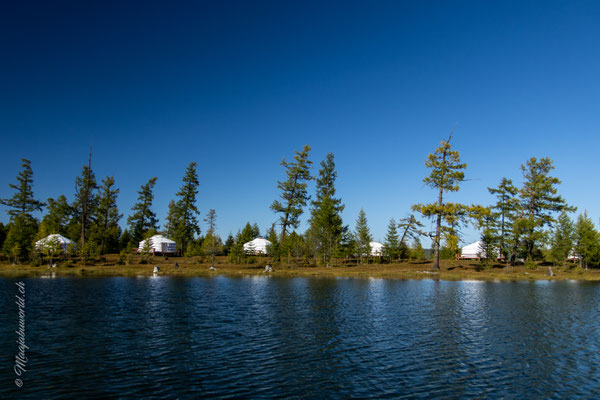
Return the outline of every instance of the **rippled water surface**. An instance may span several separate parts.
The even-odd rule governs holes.
[[[598,398],[600,394],[600,284],[578,282],[520,282],[516,283],[287,278],[252,277],[244,278],[113,278],[21,279],[26,285],[26,337],[29,359],[21,390],[14,386],[13,360],[17,350],[18,309],[14,303],[17,279],[0,279],[0,331],[1,343],[0,398],[190,398],[225,397],[346,398],[350,397],[415,398],[503,397],[508,398]]]

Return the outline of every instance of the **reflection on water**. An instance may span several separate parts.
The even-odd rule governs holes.
[[[399,397],[420,398],[443,397],[506,397],[510,398],[595,397],[600,389],[600,328],[598,313],[600,302],[600,285],[594,283],[545,281],[510,283],[483,282],[405,281],[377,279],[328,279],[253,277],[175,278],[160,276],[139,278],[87,278],[24,279],[27,289],[27,337],[30,361],[24,387],[18,391],[10,385],[14,380],[11,363],[16,349],[13,338],[17,322],[14,279],[0,279],[0,331],[4,360],[0,369],[0,398],[122,397],[187,398],[223,396],[240,397]]]

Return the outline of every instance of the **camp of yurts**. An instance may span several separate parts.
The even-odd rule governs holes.
[[[271,242],[263,238],[259,237],[251,241],[244,243],[243,248],[245,253],[250,254],[268,254],[268,248],[271,244]]]
[[[150,241],[150,252],[152,253],[169,254],[173,254],[177,253],[177,246],[176,242],[162,235],[158,234],[147,239],[140,241],[138,248],[138,253],[141,252],[144,247],[144,243],[146,240]]]
[[[62,249],[65,254],[67,252],[68,248],[72,243],[73,247],[75,244],[73,241],[66,237],[59,234],[51,234],[44,238],[39,240],[35,244],[35,248],[41,251],[50,246],[54,243],[58,243]]]

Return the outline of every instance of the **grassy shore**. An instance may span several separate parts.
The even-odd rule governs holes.
[[[138,256],[130,257],[129,264],[119,265],[117,255],[108,256],[102,260],[91,263],[74,262],[70,264],[58,262],[58,267],[0,264],[0,276],[8,277],[25,276],[45,276],[54,274],[56,276],[152,276],[154,264],[160,267],[159,276],[211,276],[222,275],[231,276],[268,275],[282,277],[337,277],[407,279],[476,280],[496,281],[535,280],[575,280],[600,281],[600,270],[583,270],[577,267],[573,268],[551,267],[555,276],[549,276],[548,266],[539,265],[534,269],[518,266],[512,267],[500,264],[483,269],[478,262],[464,261],[441,261],[441,269],[433,272],[431,262],[409,262],[389,264],[367,264],[347,266],[318,267],[310,266],[293,266],[273,264],[273,272],[265,273],[264,268],[267,263],[266,259],[258,259],[254,264],[240,265],[228,264],[224,258],[219,259],[214,272],[209,269],[211,265],[199,259],[151,257],[145,265]]]

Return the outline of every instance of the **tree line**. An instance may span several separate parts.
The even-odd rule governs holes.
[[[0,204],[7,206],[11,222],[6,226],[0,224],[0,244],[3,254],[11,259],[16,263],[29,261],[40,252],[56,250],[44,247],[35,249],[35,242],[52,234],[58,234],[76,240],[76,244],[69,249],[69,253],[87,259],[108,253],[129,252],[141,241],[150,237],[160,231],[158,220],[151,206],[154,198],[153,189],[158,177],[153,177],[140,187],[137,200],[127,221],[127,228],[122,230],[119,223],[123,216],[118,209],[117,200],[119,193],[113,176],[108,176],[98,182],[92,169],[90,156],[88,163],[83,165],[81,174],[75,178],[75,190],[73,202],[69,203],[65,195],[49,199],[45,202],[36,199],[33,192],[33,172],[30,160],[22,159],[22,168],[16,179],[18,183],[8,185],[15,191],[12,197],[0,200]],[[182,186],[176,194],[176,199],[170,202],[166,225],[164,232],[173,237],[183,251],[200,231],[197,215],[196,199],[199,183],[196,170],[197,164],[193,162],[188,165],[182,180]],[[211,221],[207,235],[214,235],[215,218],[214,209],[207,214]],[[40,221],[32,215],[35,211],[40,211],[45,207],[47,211]]]
[[[453,258],[460,253],[461,230],[471,224],[481,232],[481,252],[488,262],[498,260],[513,264],[520,260],[530,263],[544,259],[563,265],[569,257],[578,261],[581,267],[600,265],[600,235],[585,212],[574,221],[568,215],[576,211],[558,193],[559,179],[552,176],[553,162],[548,158],[531,158],[522,165],[523,184],[517,188],[511,179],[503,177],[498,186],[487,188],[495,203],[487,205],[455,203],[447,200],[450,194],[458,191],[465,178],[466,163],[461,162],[459,152],[452,149],[452,132],[424,161],[430,172],[422,181],[435,192],[435,199],[429,204],[414,204],[402,219],[390,218],[381,257],[375,258],[380,262],[426,258],[421,239],[430,237],[432,245],[433,269],[439,269],[440,259]],[[119,223],[123,216],[117,208],[118,189],[113,176],[107,176],[98,183],[92,169],[91,156],[75,180],[74,200],[70,204],[64,195],[43,202],[35,198],[33,191],[33,171],[29,160],[24,159],[16,183],[8,185],[15,192],[11,198],[0,199],[0,203],[8,207],[10,221],[7,226],[0,224],[0,246],[4,255],[16,262],[26,262],[38,255],[34,243],[52,233],[57,233],[76,240],[77,244],[69,252],[85,259],[109,253],[128,253],[141,241],[161,232],[176,241],[179,254],[187,256],[210,256],[214,266],[215,255],[227,255],[232,263],[246,263],[253,258],[243,250],[243,244],[262,235],[257,224],[248,222],[235,236],[230,233],[224,243],[216,233],[216,210],[210,209],[203,220],[208,226],[205,236],[201,234],[197,201],[199,182],[196,162],[189,163],[183,176],[181,188],[170,202],[167,216],[162,230],[152,207],[154,197],[153,190],[158,178],[152,177],[140,187],[136,204],[132,206],[126,229],[121,231]],[[343,222],[342,213],[345,207],[335,188],[337,173],[334,154],[330,153],[320,162],[317,174],[313,176],[309,144],[296,151],[292,160],[281,160],[285,178],[277,182],[279,197],[270,206],[277,219],[263,235],[270,241],[269,254],[275,261],[288,262],[302,260],[310,264],[331,265],[343,259],[356,258],[360,263],[372,260],[370,244],[373,240],[365,212],[361,208],[353,230]],[[308,208],[308,227],[305,232],[298,232],[302,216]],[[433,230],[427,232],[418,216],[431,221]],[[32,215],[46,207],[46,213],[40,221]],[[314,197],[307,191],[310,181],[315,181]]]

